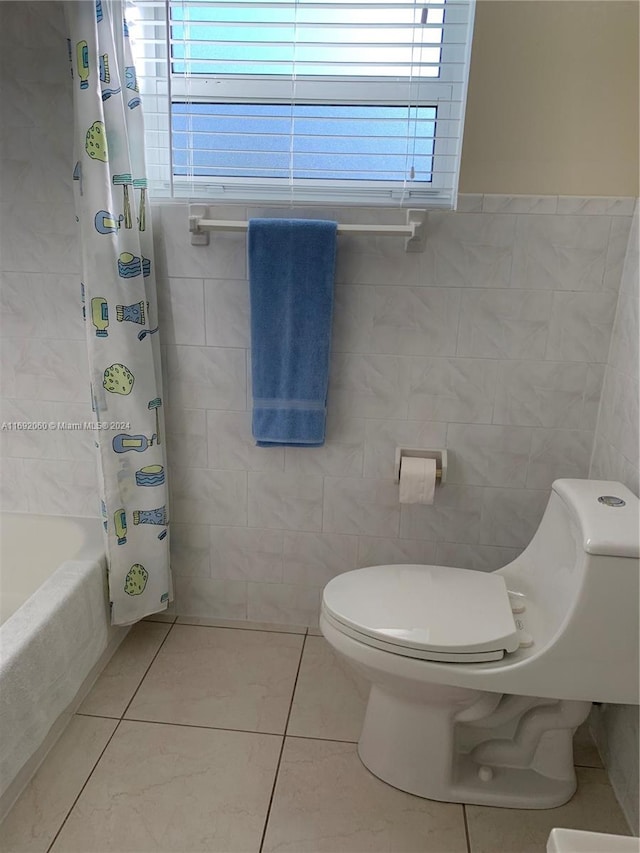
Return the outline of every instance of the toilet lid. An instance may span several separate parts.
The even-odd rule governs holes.
[[[428,658],[427,651],[437,653],[436,659],[444,660],[449,653],[453,660],[459,660],[458,655],[471,654],[478,661],[478,653],[491,652],[491,659],[517,649],[519,641],[504,578],[499,574],[430,565],[388,565],[371,567],[347,572],[332,579],[323,591],[323,609],[332,619],[363,636],[363,642],[368,637],[379,643],[398,647],[397,653],[403,654],[402,649],[420,651],[420,657]]]

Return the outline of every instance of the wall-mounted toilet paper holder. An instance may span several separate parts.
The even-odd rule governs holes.
[[[401,461],[403,457],[412,457],[436,459],[436,480],[441,484],[446,481],[447,467],[447,449],[441,449],[430,450],[420,449],[411,449],[396,447],[394,471],[395,481],[399,483],[400,475]]]

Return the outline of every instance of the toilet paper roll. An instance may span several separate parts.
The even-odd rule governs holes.
[[[431,458],[407,457],[402,457],[400,472],[400,503],[406,503],[433,504],[436,481],[436,460]]]

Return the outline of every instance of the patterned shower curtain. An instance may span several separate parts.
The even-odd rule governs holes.
[[[142,109],[123,5],[119,0],[70,0],[66,5],[75,117],[74,189],[81,234],[83,279],[82,288],[90,368],[92,401],[96,419],[103,520],[106,540],[112,624],[125,625],[166,608],[172,596],[169,555],[166,467],[153,248],[144,155]]]

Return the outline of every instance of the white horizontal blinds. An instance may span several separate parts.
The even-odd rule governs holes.
[[[151,193],[156,196],[172,196],[171,101],[169,71],[169,29],[167,23],[167,6],[164,0],[138,0],[126,4],[126,15],[136,70],[136,82],[143,105],[144,114],[147,178]]]
[[[472,3],[453,0],[442,2],[389,0],[353,2],[306,0],[170,0],[168,29],[170,85],[173,180],[175,193],[238,200],[268,199],[315,200],[417,205],[422,202],[450,206],[456,185],[473,8]],[[156,23],[155,40],[146,29],[147,45],[157,57],[163,46]]]

